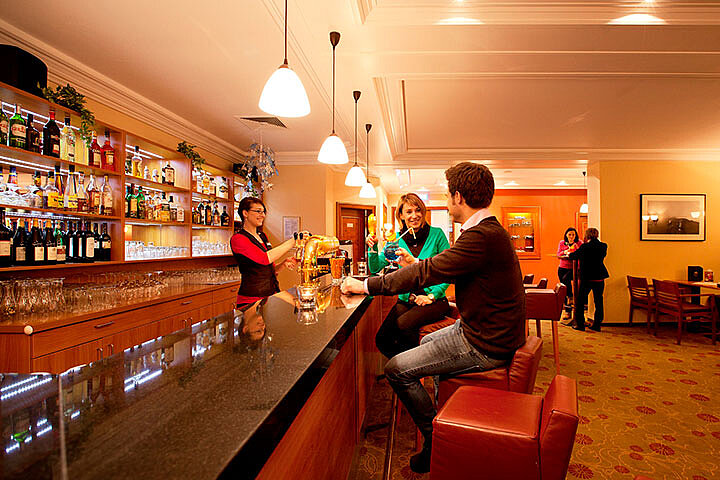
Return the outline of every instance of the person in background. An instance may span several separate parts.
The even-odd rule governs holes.
[[[276,265],[275,263],[296,246],[294,237],[273,248],[261,229],[264,223],[267,211],[264,204],[260,199],[253,197],[246,197],[241,200],[238,207],[238,213],[241,219],[241,230],[232,236],[230,242],[232,251],[241,275],[241,284],[238,291],[237,302],[238,308],[274,294],[280,291],[277,276],[277,272],[284,267],[293,270],[297,267],[297,261],[293,256]]]
[[[389,359],[402,352],[417,346],[419,342],[419,329],[423,326],[441,320],[451,312],[445,293],[449,283],[442,283],[399,295],[397,303],[390,311],[378,330],[375,340],[379,351]],[[399,247],[419,260],[429,258],[450,247],[448,239],[440,228],[430,226],[425,219],[427,209],[421,198],[413,192],[401,196],[397,206],[396,215],[402,226],[400,231],[397,235]],[[377,239],[373,234],[367,237],[369,268],[374,275],[389,264],[384,252],[378,252],[376,247]]]
[[[558,275],[559,281],[567,287],[567,291],[565,306],[566,312],[570,313],[572,308],[572,301],[573,297],[572,282],[573,278],[572,263],[568,258],[568,255],[578,249],[582,242],[579,238],[577,230],[573,227],[569,227],[565,232],[563,240],[561,240],[558,246],[557,255],[559,260]]]
[[[595,331],[600,332],[604,314],[603,294],[604,290],[604,280],[610,276],[604,264],[608,246],[599,240],[599,231],[595,228],[588,228],[585,233],[584,243],[575,251],[569,254],[569,260],[579,260],[579,271],[578,300],[575,305],[574,312],[574,329],[584,331],[585,325],[584,308],[588,301],[588,295],[592,290],[595,309],[593,325],[588,328]]]
[[[456,323],[425,336],[419,346],[398,354],[387,362],[384,371],[389,383],[410,414],[424,438],[423,449],[409,460],[413,472],[424,473],[430,471],[433,419],[437,412],[430,396],[420,382],[426,376],[458,374],[469,370],[484,371],[506,365],[525,342],[525,294],[519,261],[511,237],[489,210],[494,193],[494,177],[485,165],[463,161],[445,171],[448,182],[448,212],[453,221],[462,224],[459,236],[453,246],[430,258],[419,260],[403,249],[399,249],[401,269],[390,274],[369,278],[363,282],[347,276],[342,283],[342,293],[364,293],[374,295],[393,295],[443,283],[455,282],[457,306],[461,316]]]

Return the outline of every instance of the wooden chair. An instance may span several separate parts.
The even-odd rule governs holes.
[[[523,280],[523,284],[532,284],[534,279],[534,274],[528,274],[526,275],[525,275]]]
[[[683,324],[692,321],[707,321],[711,322],[712,334],[712,340],[713,346],[716,342],[716,317],[714,296],[709,294],[685,294],[681,293],[679,286],[676,282],[668,281],[664,281],[653,279],[654,295],[656,307],[655,324],[657,330],[658,318],[660,314],[665,314],[677,319],[678,325],[676,344],[680,345],[682,333]],[[684,299],[693,297],[698,298],[704,296],[711,297],[706,305],[699,305],[688,302]]]
[[[629,323],[633,323],[633,313],[635,309],[646,310],[646,327],[648,332],[650,331],[652,319],[656,314],[655,300],[652,291],[652,287],[648,285],[646,278],[640,277],[635,277],[628,275],[627,279],[630,296]],[[657,329],[654,327],[654,335],[657,336]]]
[[[558,283],[553,290],[547,289],[532,289],[526,290],[526,335],[528,332],[528,322],[532,319],[536,319],[536,332],[538,337],[541,337],[541,320],[550,320],[552,328],[552,338],[554,354],[554,360],[557,373],[560,373],[559,354],[559,334],[557,325],[561,318],[563,310],[563,306],[566,294],[566,287],[563,283]]]
[[[538,284],[537,288],[542,289],[546,289],[548,284],[548,279],[546,278],[541,278],[538,283]]]

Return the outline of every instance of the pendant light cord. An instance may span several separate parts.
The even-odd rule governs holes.
[[[357,113],[358,101],[356,98],[355,103],[355,128],[354,126],[355,134],[355,154],[354,167],[357,166]]]
[[[369,181],[369,128],[368,130],[366,125],[366,179],[367,183],[371,183]]]
[[[284,50],[284,64],[288,66],[287,51],[287,26],[288,6],[288,2],[289,1],[285,0],[285,7],[284,28],[284,37],[285,41]]]
[[[332,134],[335,134],[335,111],[334,107],[335,99],[335,45],[333,45],[333,53],[332,76],[332,130]]]

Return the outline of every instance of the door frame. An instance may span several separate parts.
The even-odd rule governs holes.
[[[371,211],[372,214],[376,214],[376,206],[374,205],[353,204],[347,203],[336,202],[336,225],[335,234],[336,238],[339,238],[341,230],[341,212],[342,208],[346,208],[359,209],[366,211]],[[365,217],[363,226],[365,230],[367,227],[367,217],[369,214],[368,213]],[[353,264],[355,264],[358,260],[355,258],[353,258]],[[360,247],[364,249],[364,246]]]

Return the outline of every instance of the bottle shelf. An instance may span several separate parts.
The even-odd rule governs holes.
[[[199,193],[195,191],[192,191],[192,195],[193,201],[198,201],[197,199],[216,201],[219,203],[229,203],[235,201],[230,198],[225,198],[214,195],[210,195]]]
[[[69,263],[50,265],[13,266],[4,268],[0,268],[0,273],[4,272],[25,271],[48,269],[63,269],[79,267],[87,267],[111,265],[126,263],[122,261],[106,261],[104,262],[80,263]]]
[[[0,164],[15,166],[19,169],[31,172],[38,170],[45,172],[52,170],[57,163],[66,168],[71,165],[75,167],[77,171],[89,172],[97,176],[109,175],[110,176],[120,176],[121,174],[116,171],[93,167],[89,165],[63,160],[59,158],[44,155],[32,152],[22,149],[0,144]]]
[[[125,217],[125,223],[130,225],[149,226],[186,226],[190,224],[188,222],[166,221],[157,220],[153,220],[134,218]]]
[[[130,176],[125,175],[125,185],[133,184],[137,186],[148,187],[146,188],[172,193],[176,192],[181,193],[188,193],[190,190],[186,188],[180,187],[176,185],[170,185],[157,182],[138,177]]]
[[[24,217],[26,215],[19,215],[16,210],[42,213],[63,218],[85,218],[103,220],[120,220],[120,217],[116,216],[105,216],[88,213],[74,212],[56,209],[48,209],[35,207],[14,205],[0,204],[0,208],[6,208],[6,215],[13,217],[20,216]]]
[[[234,227],[230,226],[212,226],[200,224],[192,224],[192,229],[194,230],[209,229],[213,229],[230,230]]]

